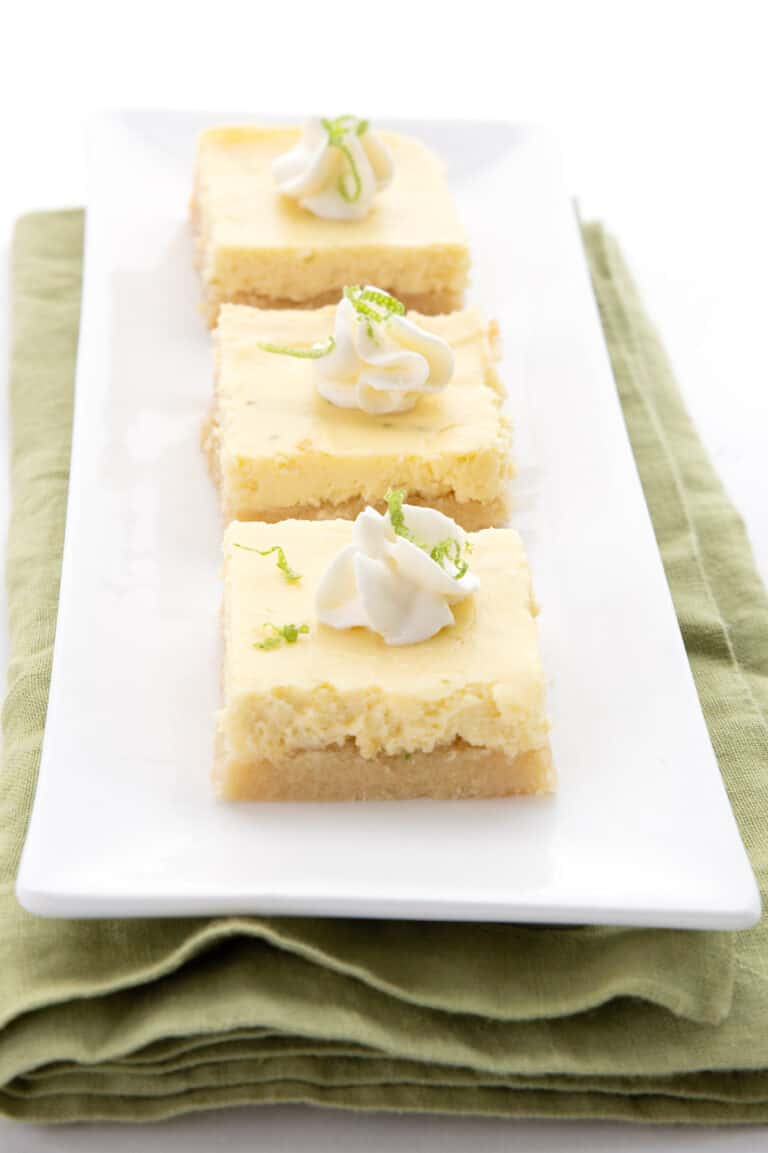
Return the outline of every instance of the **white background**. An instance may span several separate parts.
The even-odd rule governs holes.
[[[601,216],[617,234],[665,341],[691,412],[735,503],[746,519],[760,569],[768,578],[768,291],[768,148],[766,144],[768,3],[632,0],[605,2],[398,0],[282,4],[215,2],[49,3],[23,1],[3,7],[0,39],[0,363],[4,364],[7,332],[7,250],[15,215],[30,209],[85,202],[84,119],[94,106],[251,108],[256,112],[358,111],[377,116],[458,117],[546,122],[560,133],[572,189],[586,216]],[[354,1116],[304,1110],[266,1110],[191,1118],[152,1128],[29,1129],[0,1123],[2,1153],[115,1153],[132,1150],[337,1150],[543,1150],[748,1150],[761,1140],[755,1130],[661,1130],[599,1125],[527,1124]],[[7,509],[6,420],[0,422],[0,519],[4,543]],[[5,627],[0,630],[0,666],[6,646]]]

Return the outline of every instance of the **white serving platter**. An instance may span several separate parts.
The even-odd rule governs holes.
[[[225,804],[214,799],[209,780],[219,685],[220,524],[217,501],[199,449],[199,430],[212,390],[209,335],[200,318],[187,213],[196,133],[229,117],[187,113],[132,112],[103,115],[94,124],[70,498],[51,694],[38,789],[16,891],[31,912],[56,917],[254,913],[726,928],[746,927],[759,917],[759,894],[721,780],[694,687],[618,403],[575,219],[555,144],[544,130],[475,123],[392,124],[422,137],[442,155],[474,252],[471,299],[500,320],[506,350],[502,369],[516,431],[515,517],[529,552],[538,599],[559,791],[552,797],[487,801],[328,805]]]

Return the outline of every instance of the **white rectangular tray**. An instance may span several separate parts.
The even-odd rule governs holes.
[[[186,214],[196,133],[221,116],[134,112],[102,116],[94,127],[71,484],[55,659],[39,785],[18,883],[19,900],[31,911],[57,917],[242,912],[737,928],[759,916],[759,894],[726,797],[697,699],[618,403],[574,216],[554,145],[542,130],[467,123],[393,125],[420,135],[442,155],[469,235],[474,261],[471,297],[501,322],[505,351],[502,367],[516,429],[515,519],[529,550],[538,600],[560,790],[553,798],[315,806],[226,804],[214,800],[209,779],[219,687],[220,520],[199,447],[199,427],[212,393],[210,339],[200,317]]]

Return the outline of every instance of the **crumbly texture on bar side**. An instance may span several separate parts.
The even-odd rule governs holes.
[[[274,295],[244,286],[222,286],[213,279],[212,255],[206,235],[202,227],[196,197],[190,201],[190,220],[193,232],[194,248],[194,265],[200,275],[202,290],[200,310],[211,330],[216,328],[221,308],[229,303],[267,310],[312,310],[337,303],[347,283],[356,277],[367,282],[375,278],[370,276],[360,277],[357,269],[325,291],[309,296],[300,296],[298,287],[293,297]],[[400,299],[407,309],[431,316],[445,314],[459,310],[463,307],[468,278],[468,266],[457,272],[454,282],[428,291],[403,291],[399,276],[394,283],[384,284],[376,281],[378,287]]]
[[[453,492],[426,496],[416,492],[405,492],[405,503],[433,508],[456,521],[466,531],[472,532],[487,528],[504,526],[508,521],[513,509],[510,490],[506,487],[499,497],[490,501],[459,501]],[[222,505],[222,514],[225,525],[234,520],[246,521],[250,519],[273,523],[291,519],[310,520],[355,519],[365,507],[373,507],[382,514],[388,507],[385,499],[370,502],[358,497],[339,503],[325,502],[258,510],[258,516],[249,517],[247,507]],[[212,479],[218,488],[221,480],[218,424],[213,407],[201,428],[201,445]],[[514,472],[510,466],[510,477]]]

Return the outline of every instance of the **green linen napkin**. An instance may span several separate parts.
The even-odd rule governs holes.
[[[300,1101],[355,1108],[505,1115],[711,1122],[768,1120],[768,924],[734,935],[609,929],[565,929],[266,918],[94,921],[48,921],[28,916],[14,901],[13,884],[34,789],[44,722],[56,612],[68,472],[73,373],[78,329],[83,217],[72,212],[33,215],[19,222],[14,248],[11,380],[13,501],[8,570],[12,655],[4,717],[4,758],[0,775],[0,1112],[32,1121],[149,1120],[192,1110],[237,1104]],[[660,346],[646,319],[615,245],[598,226],[587,226],[584,239],[624,412],[707,721],[738,820],[764,893],[768,868],[768,607],[740,521],[727,500],[683,408]]]

